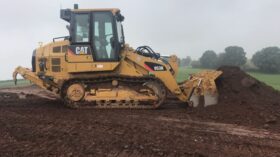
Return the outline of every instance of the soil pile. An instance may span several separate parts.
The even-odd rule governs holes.
[[[219,70],[223,72],[223,73],[219,79],[217,80],[217,84],[220,95],[220,104],[229,104],[234,105],[238,103],[239,104],[244,104],[265,105],[270,104],[279,106],[280,100],[280,93],[276,90],[269,86],[259,81],[247,74],[239,68],[237,67],[230,67],[226,66],[218,69]]]
[[[223,122],[244,125],[263,127],[268,129],[279,130],[280,122],[280,93],[276,90],[269,86],[259,81],[247,74],[238,67],[233,67],[225,66],[218,69],[224,73],[216,80],[216,82],[219,92],[219,105],[210,106],[205,108],[200,108],[194,109],[191,114],[195,114],[198,118],[207,119]]]

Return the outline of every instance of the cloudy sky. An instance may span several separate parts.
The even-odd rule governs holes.
[[[0,55],[0,80],[10,79],[14,68],[19,65],[27,67],[31,67],[31,59],[32,51],[38,46],[38,42],[50,42],[55,37],[67,35],[67,31],[64,26],[68,24],[59,18],[59,12],[60,8],[72,8],[74,3],[78,3],[80,8],[98,8],[115,7],[120,8],[122,13],[125,17],[124,28],[127,43],[134,47],[145,45],[151,46],[154,50],[163,54],[175,54],[180,57],[191,56],[197,60],[205,50],[213,50],[218,53],[223,52],[224,48],[228,46],[235,45],[242,46],[247,53],[247,57],[251,57],[253,53],[267,46],[280,46],[280,1],[278,0],[132,0],[58,0],[1,0],[0,19],[0,40],[1,46]]]

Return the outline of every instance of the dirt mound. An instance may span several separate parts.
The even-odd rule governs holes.
[[[265,105],[270,104],[275,105],[279,105],[280,101],[280,93],[271,87],[259,81],[247,74],[239,68],[237,67],[232,67],[226,66],[218,69],[219,70],[223,71],[223,73],[219,79],[217,80],[217,84],[220,95],[220,101],[218,101],[222,104],[229,104],[235,105],[236,103],[243,104]]]
[[[279,130],[280,126],[280,93],[271,87],[259,81],[247,74],[238,67],[230,67],[227,66],[217,69],[223,71],[223,73],[216,82],[219,92],[219,104],[214,106],[210,106],[205,108],[199,108],[195,109],[190,113],[201,119],[215,120],[216,121],[235,124],[262,127],[268,129]]]

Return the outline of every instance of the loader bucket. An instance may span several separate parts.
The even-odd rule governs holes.
[[[190,102],[192,102],[193,107],[197,107],[201,102],[201,97],[205,98],[204,99],[204,104],[203,104],[205,107],[211,105],[217,104],[218,102],[218,92],[217,87],[215,81],[222,73],[221,71],[209,70],[205,71],[203,71],[198,73],[192,74],[190,75],[190,79],[182,84],[183,89],[185,89],[184,91],[188,97]]]

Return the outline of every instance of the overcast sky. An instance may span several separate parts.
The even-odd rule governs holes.
[[[0,40],[1,46],[0,55],[0,80],[11,79],[12,72],[16,66],[21,65],[27,67],[31,67],[31,59],[32,51],[38,46],[38,42],[46,43],[51,42],[53,37],[64,36],[68,33],[65,27],[67,23],[59,18],[59,12],[60,8],[73,8],[73,3],[78,3],[80,8],[104,8],[113,7],[120,8],[122,13],[125,17],[124,28],[126,38],[126,42],[135,48],[142,45],[149,45],[156,51],[162,54],[175,54],[180,57],[190,56],[195,59],[199,58],[205,50],[213,50],[218,53],[223,52],[225,47],[233,45],[243,46],[249,58],[257,51],[267,46],[280,46],[280,0],[78,0],[80,1],[69,0],[1,0],[0,19]]]

